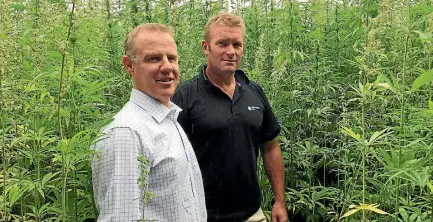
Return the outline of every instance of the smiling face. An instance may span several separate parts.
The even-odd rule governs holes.
[[[231,27],[223,25],[218,24],[214,24],[210,26],[209,41],[203,40],[202,43],[202,47],[203,51],[207,57],[208,66],[206,71],[217,74],[224,74],[222,75],[233,74],[237,70],[240,65],[243,53],[244,47],[244,36],[243,31],[241,27]]]
[[[141,91],[157,100],[162,104],[169,107],[170,103],[170,98],[173,94],[179,81],[179,73],[178,58],[176,44],[173,38],[169,33],[156,30],[151,30],[143,29],[138,32],[133,42],[135,51],[135,59],[127,56],[123,56],[123,63],[125,67],[130,74],[132,79],[134,88]]]

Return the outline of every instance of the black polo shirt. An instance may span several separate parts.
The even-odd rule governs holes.
[[[184,110],[179,115],[178,120],[188,136],[191,142],[198,160],[203,178],[208,216],[208,221],[244,221],[254,214],[259,208],[261,203],[261,195],[257,175],[257,162],[258,146],[263,143],[274,139],[279,133],[281,129],[261,87],[256,83],[249,80],[243,71],[239,70],[235,71],[235,78],[237,83],[233,98],[233,100],[221,90],[210,82],[205,74],[205,65],[199,75],[179,86],[171,100]]]

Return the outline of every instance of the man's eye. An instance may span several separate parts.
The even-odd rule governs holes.
[[[234,46],[236,48],[242,48],[242,44],[240,43],[235,43]]]
[[[224,47],[228,45],[226,42],[218,42],[217,45]]]
[[[145,61],[152,62],[158,62],[159,60],[159,58],[157,57],[150,57]]]

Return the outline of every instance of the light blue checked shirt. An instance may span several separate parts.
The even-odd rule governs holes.
[[[129,101],[115,117],[114,121],[101,130],[105,134],[104,138],[96,143],[94,147],[99,154],[92,162],[92,171],[94,195],[99,213],[98,222],[111,222],[138,221],[143,219],[147,221],[177,221],[182,222],[207,221],[203,184],[200,169],[195,154],[189,141],[181,126],[177,122],[178,113],[182,110],[173,103],[170,109],[140,91],[133,89]],[[147,168],[149,172],[147,176],[148,190],[156,195],[143,206],[142,199],[143,191],[139,188],[138,179],[141,174],[140,163],[137,159],[141,153],[148,159]]]

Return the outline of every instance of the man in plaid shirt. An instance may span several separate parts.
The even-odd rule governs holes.
[[[171,28],[160,24],[151,23],[138,26],[129,33],[125,41],[125,54],[122,59],[124,66],[131,76],[133,87],[129,101],[125,105],[114,117],[114,121],[101,130],[105,136],[95,144],[95,149],[99,155],[92,162],[93,185],[96,203],[100,213],[98,218],[99,222],[112,221],[206,221],[207,216],[205,204],[202,177],[193,149],[177,119],[181,109],[170,101],[179,81],[179,71],[177,51]]]

